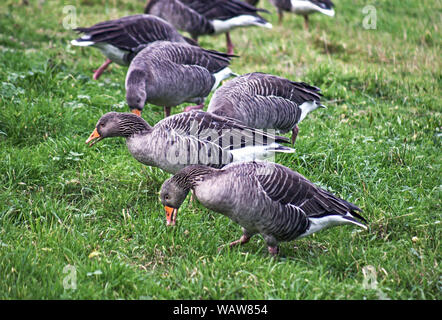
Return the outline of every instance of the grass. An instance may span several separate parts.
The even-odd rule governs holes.
[[[303,31],[303,18],[287,14],[282,26],[278,26],[276,11],[264,0],[259,4],[272,11],[267,17],[274,25],[273,30],[257,29],[237,30],[231,34],[239,57],[232,64],[232,69],[239,74],[255,71],[267,72],[316,85],[322,89],[327,109],[317,110],[301,123],[296,155],[278,155],[277,161],[301,173],[314,182],[361,207],[370,227],[369,231],[361,231],[352,226],[330,229],[301,240],[282,244],[280,258],[270,259],[263,239],[258,236],[244,247],[217,251],[219,247],[241,236],[240,227],[226,218],[199,205],[183,205],[177,228],[165,228],[165,217],[158,195],[161,184],[169,175],[156,168],[146,167],[131,157],[122,139],[108,139],[89,149],[84,143],[101,115],[112,110],[126,112],[124,81],[127,68],[114,65],[97,81],[92,80],[92,73],[105,59],[98,50],[71,47],[69,43],[76,33],[63,27],[65,3],[54,1],[30,1],[30,6],[18,1],[7,0],[0,8],[0,276],[0,299],[409,299],[441,299],[441,135],[441,3],[437,1],[373,1],[377,16],[376,30],[362,28],[364,1],[336,0],[336,18],[316,15],[310,19],[310,32]],[[143,1],[76,0],[69,3],[75,6],[78,25],[87,26],[100,21],[142,12]],[[201,46],[225,51],[224,36],[201,38]],[[162,108],[148,105],[143,117],[153,124],[162,118]],[[76,289],[62,286],[74,274]],[[75,267],[75,274],[65,268],[69,265]]]

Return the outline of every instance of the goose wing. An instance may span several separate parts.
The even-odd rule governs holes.
[[[234,56],[212,50],[208,50],[204,49],[184,43],[157,42],[153,46],[149,46],[149,55],[163,59],[167,59],[175,63],[183,65],[196,65],[207,69],[211,73],[215,73],[227,67],[230,63],[231,58]]]
[[[302,82],[294,82],[284,78],[272,75],[260,73],[251,73],[236,78],[226,83],[217,90],[211,100],[209,106],[208,111],[223,116],[228,116],[239,120],[250,126],[261,128],[277,128],[283,131],[289,130],[300,121],[303,111],[301,107],[302,104],[309,101],[320,102],[321,96],[320,89]]]
[[[287,138],[274,136],[262,131],[244,126],[232,119],[221,117],[202,111],[194,111],[190,112],[182,113],[161,120],[154,128],[160,132],[165,132],[172,138],[177,149],[188,151],[182,153],[187,155],[185,156],[196,157],[198,161],[192,160],[187,160],[189,164],[203,164],[215,167],[221,167],[236,160],[235,156],[233,151],[246,148],[248,146],[267,146],[273,143],[289,142]]]
[[[150,15],[133,15],[118,19],[106,21],[99,23],[87,28],[80,27],[75,29],[75,31],[83,33],[88,36],[86,40],[96,42],[105,42],[127,51],[136,51],[140,46],[160,40],[179,41],[184,41],[184,39],[175,29],[172,25],[160,18]]]
[[[193,112],[180,113],[162,120],[156,125],[162,128],[162,130],[167,129],[176,131],[187,137],[197,138],[199,141],[216,145],[222,149],[229,150],[240,148],[252,143],[263,145],[274,143],[288,143],[289,139],[285,137],[276,136],[257,129],[246,126],[241,123],[229,118],[219,116],[203,111],[191,111]]]
[[[244,76],[242,82],[247,85],[250,92],[257,95],[266,96],[274,96],[283,98],[294,102],[299,105],[307,101],[320,101],[322,95],[320,92],[320,88],[310,85],[304,82],[295,82],[278,76],[256,72]]]
[[[270,13],[264,9],[259,9],[245,2],[237,0],[179,0],[183,3],[204,16],[208,19],[212,20],[214,19],[225,20],[242,15],[253,15],[258,16],[258,12],[263,12]]]
[[[144,13],[158,16],[168,21],[176,28],[189,33],[195,38],[200,35],[205,34],[211,34],[215,31],[210,21],[203,15],[193,9],[183,1],[175,0],[151,0],[145,8]]]
[[[315,185],[300,174],[280,165],[275,164],[271,164],[271,170],[266,170],[265,174],[256,176],[258,182],[264,192],[270,199],[283,205],[292,205],[301,209],[309,218],[316,218],[331,215],[345,216],[349,213],[353,216],[365,222],[365,219],[356,212],[362,210],[355,205],[339,198],[327,191]]]

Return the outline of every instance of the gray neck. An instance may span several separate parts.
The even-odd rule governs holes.
[[[123,137],[127,138],[132,136],[135,134],[143,132],[151,132],[152,128],[144,119],[134,114],[130,113],[122,113],[119,120],[119,131]]]
[[[187,167],[183,169],[179,172],[172,178],[178,185],[184,189],[194,189],[200,180],[206,175],[214,173],[217,169],[206,166],[200,165],[193,165]]]

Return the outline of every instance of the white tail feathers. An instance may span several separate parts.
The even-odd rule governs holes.
[[[324,14],[328,16],[334,16],[335,12],[333,8],[323,8],[310,1],[300,0],[291,0],[291,11],[298,14],[309,14],[315,12],[319,12]]]
[[[90,46],[95,44],[95,42],[91,41],[84,41],[72,40],[71,43],[72,45],[77,46]]]
[[[307,114],[316,109],[319,107],[324,107],[324,106],[316,101],[309,101],[305,102],[299,106],[301,109],[301,116],[299,122],[303,120],[307,115]]]
[[[226,20],[220,20],[216,19],[212,20],[212,24],[215,30],[215,34],[223,33],[235,28],[239,27],[258,26],[268,28],[272,28],[272,24],[269,23],[263,20],[262,18],[251,15],[242,15]]]
[[[231,76],[237,76],[236,74],[232,72],[232,70],[228,67],[225,68],[214,74],[213,75],[215,78],[215,82],[211,90],[212,91],[216,89],[219,86],[220,82],[230,77]]]
[[[345,216],[337,215],[331,215],[319,217],[315,218],[316,217],[309,217],[310,225],[309,229],[305,233],[301,234],[298,238],[304,237],[321,230],[324,229],[339,225],[349,224],[353,224],[363,228],[366,230],[368,229],[367,226],[355,220],[353,216],[349,212]]]
[[[320,12],[326,15],[333,17],[335,14],[335,12],[333,8],[329,9],[323,9],[321,8]]]
[[[288,147],[282,146],[277,143],[273,143],[266,146],[250,146],[243,148],[235,149],[230,151],[233,156],[233,161],[236,162],[249,161],[260,160],[264,160],[273,157],[276,152],[285,153],[294,153],[295,149]]]

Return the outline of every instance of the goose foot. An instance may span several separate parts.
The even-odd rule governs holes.
[[[242,245],[248,243],[250,239],[249,235],[243,234],[239,240],[234,241],[229,244],[229,245],[231,248],[238,245]]]
[[[274,257],[278,255],[279,251],[279,247],[277,246],[268,246],[268,250],[271,256],[272,255]]]
[[[242,245],[248,243],[253,234],[249,233],[246,229],[243,228],[243,234],[240,239],[232,242],[229,245],[230,248],[234,247],[238,245]],[[218,247],[218,252],[222,250],[226,245],[224,245],[219,248]]]
[[[204,104],[199,104],[201,105],[188,106],[184,108],[184,112],[188,112],[194,110],[200,110],[204,108]]]
[[[104,71],[112,62],[112,60],[108,59],[106,59],[106,60],[98,69],[94,71],[93,79],[96,80],[99,78]]]
[[[294,146],[299,130],[298,125],[296,125],[292,130],[291,142]]]

